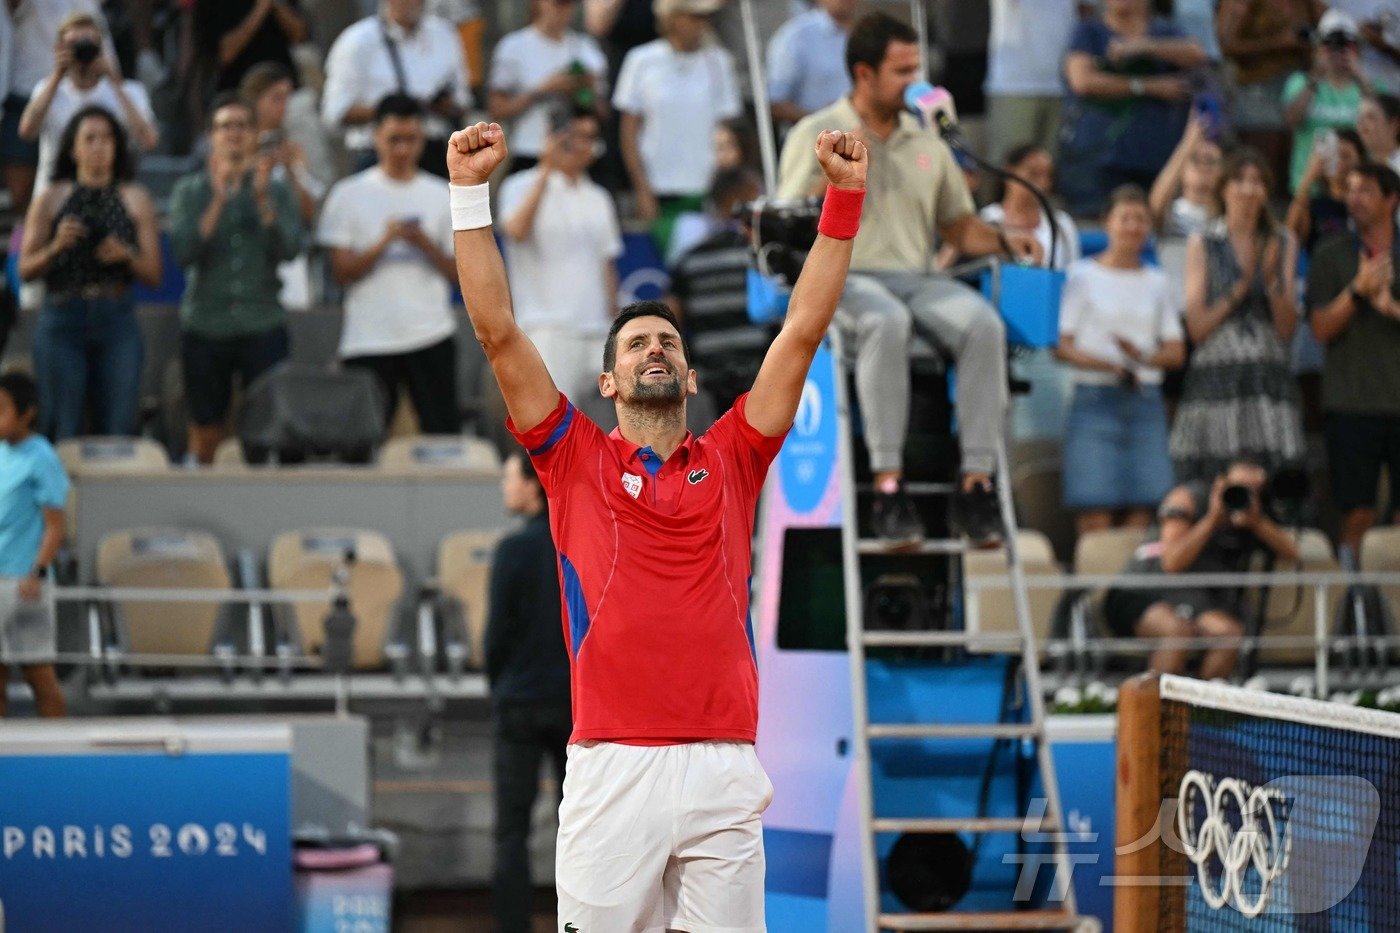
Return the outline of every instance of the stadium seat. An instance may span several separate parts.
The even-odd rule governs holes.
[[[248,465],[244,457],[242,445],[237,437],[227,437],[222,440],[216,449],[212,463],[213,469],[221,471],[235,471],[247,469]]]
[[[151,439],[142,437],[113,437],[91,436],[60,441],[56,449],[65,469],[71,477],[102,473],[157,472],[169,469],[170,461],[165,448]]]
[[[970,614],[967,628],[985,633],[1018,633],[1013,599],[1009,589],[981,590],[979,611],[975,621]],[[1022,529],[1017,538],[1021,559],[1027,578],[1055,576],[1061,572],[1048,538],[1036,530]],[[1063,591],[1057,587],[1027,589],[1033,629],[1037,642],[1043,644],[1051,635],[1055,612]],[[966,579],[1000,578],[1009,584],[1007,552],[1003,547],[993,550],[970,551],[964,558],[964,572]]]
[[[484,635],[488,608],[489,574],[495,548],[505,529],[460,531],[444,539],[439,548],[437,558],[437,575],[442,594],[450,600],[464,622],[469,644],[469,665],[478,669],[484,666]]]
[[[1012,491],[1018,519],[1022,527],[1039,531],[1049,539],[1058,558],[1067,562],[1074,548],[1075,536],[1074,515],[1062,506],[1061,444],[1057,439],[1036,438],[1018,442],[1011,452]]]
[[[411,437],[400,437],[389,440],[380,451],[378,465],[381,469],[398,471],[439,470],[498,471],[501,467],[499,454],[492,443],[482,438],[464,435],[422,435]]]
[[[1079,538],[1075,546],[1073,569],[1077,575],[1116,575],[1122,573],[1138,545],[1146,538],[1147,530],[1140,528],[1114,528],[1084,533]],[[1089,637],[1107,636],[1110,631],[1103,618],[1102,609],[1104,590],[1098,588],[1084,592],[1079,606],[1085,615],[1086,633]]]
[[[1363,539],[1360,558],[1361,569],[1366,572],[1400,572],[1400,525],[1371,528]],[[1379,588],[1388,604],[1392,620],[1400,623],[1400,585],[1391,585]]]
[[[347,592],[356,623],[353,636],[353,662],[356,669],[379,668],[387,661],[386,647],[394,633],[398,602],[405,584],[389,541],[379,532],[357,529],[323,528],[285,532],[275,537],[269,552],[268,575],[271,588],[279,590],[328,589],[334,574],[350,554],[354,557],[348,572]],[[331,604],[327,601],[294,603],[290,615],[295,618],[303,650],[309,654],[318,652],[324,639],[324,621]]]
[[[210,533],[175,528],[139,528],[108,533],[98,544],[96,576],[102,586],[172,589],[229,589],[232,583],[222,547]],[[116,600],[118,641],[124,650],[136,654],[201,655],[209,653],[222,607],[219,602],[150,602]]]
[[[1271,587],[1267,598],[1265,615],[1261,633],[1265,636],[1312,636],[1315,630],[1314,614],[1315,586],[1280,585]],[[1328,539],[1320,530],[1303,528],[1298,535],[1298,545],[1301,555],[1301,572],[1337,572],[1341,569]],[[1313,664],[1315,657],[1314,649],[1307,646],[1272,647],[1260,646],[1259,659],[1262,664]],[[1328,617],[1324,620],[1324,628],[1330,632],[1346,592],[1344,586],[1329,587]],[[1290,572],[1294,566],[1278,564],[1275,569],[1280,572]]]

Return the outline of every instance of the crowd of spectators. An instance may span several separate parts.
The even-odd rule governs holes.
[[[727,0],[530,0],[524,25],[487,46],[480,9],[460,0],[152,0],[128,5],[87,0],[25,0],[0,13],[0,71],[6,83],[0,153],[11,210],[22,222],[11,244],[27,304],[42,308],[33,342],[42,431],[51,438],[137,432],[142,349],[132,287],[162,279],[161,229],[184,276],[180,347],[191,459],[207,464],[224,435],[238,390],[289,356],[287,314],[329,297],[345,310],[339,360],[371,371],[381,387],[387,431],[404,387],[423,432],[460,431],[451,243],[442,176],[447,135],[466,119],[491,118],[509,126],[512,160],[496,191],[516,311],[568,393],[593,392],[598,342],[617,306],[624,229],[649,232],[661,263],[676,273],[671,302],[682,315],[714,278],[705,266],[740,255],[747,234],[732,209],[763,190],[748,82],[714,28]],[[991,303],[941,270],[990,254],[1065,271],[1060,345],[1021,360],[1048,412],[1030,430],[1063,438],[1067,501],[1084,529],[1145,521],[1174,484],[1211,479],[1242,457],[1273,471],[1309,455],[1305,426],[1324,425],[1337,505],[1348,513],[1344,542],[1354,546],[1379,505],[1372,473],[1400,474],[1388,390],[1367,358],[1400,337],[1390,300],[1392,216],[1382,217],[1400,156],[1400,15],[1369,0],[1095,0],[990,0],[985,120],[963,113],[992,160],[1058,201],[1050,216],[1024,184],[974,177],[939,138],[903,112],[903,90],[921,75],[916,30],[850,0],[814,0],[773,31],[762,54],[782,160],[773,196],[808,196],[820,188],[809,142],[818,128],[860,128],[872,153],[870,204],[837,324],[848,331],[875,485],[877,530],[896,540],[923,533],[903,486],[910,352],[923,339],[958,366],[955,405],[962,450],[960,521],[973,538],[994,536],[994,454],[1009,402],[1004,326]],[[141,157],[189,153],[199,166],[165,195],[139,184]],[[1085,258],[1079,250],[1087,228],[1105,232],[1107,249]],[[1320,403],[1298,384],[1319,374]]]

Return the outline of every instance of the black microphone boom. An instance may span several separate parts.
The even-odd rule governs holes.
[[[1050,226],[1050,249],[1046,261],[1047,268],[1054,269],[1059,247],[1060,230],[1051,202],[1044,192],[1024,178],[999,166],[993,165],[982,158],[968,148],[957,123],[946,110],[937,110],[934,116],[940,135],[950,148],[965,155],[977,166],[1007,181],[1013,181],[1026,187],[1036,199]]]

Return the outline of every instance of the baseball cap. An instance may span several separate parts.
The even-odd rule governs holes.
[[[1340,10],[1330,9],[1321,17],[1316,30],[1316,34],[1321,42],[1345,40],[1354,42],[1359,40],[1360,35],[1358,26],[1353,18]]]

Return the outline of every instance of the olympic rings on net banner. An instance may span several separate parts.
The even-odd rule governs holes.
[[[1252,786],[1239,778],[1219,779],[1194,769],[1184,773],[1178,793],[1177,830],[1188,859],[1196,865],[1202,895],[1209,906],[1216,910],[1230,903],[1246,917],[1258,917],[1267,906],[1270,887],[1287,868],[1291,846],[1290,826],[1275,810],[1285,804],[1281,790]],[[1253,900],[1244,888],[1251,866],[1259,877],[1258,897]],[[1211,868],[1213,858],[1221,866],[1219,891],[1215,888]],[[1194,798],[1198,797],[1206,813],[1197,827]],[[1227,806],[1232,801],[1239,820],[1238,828],[1231,823]]]

